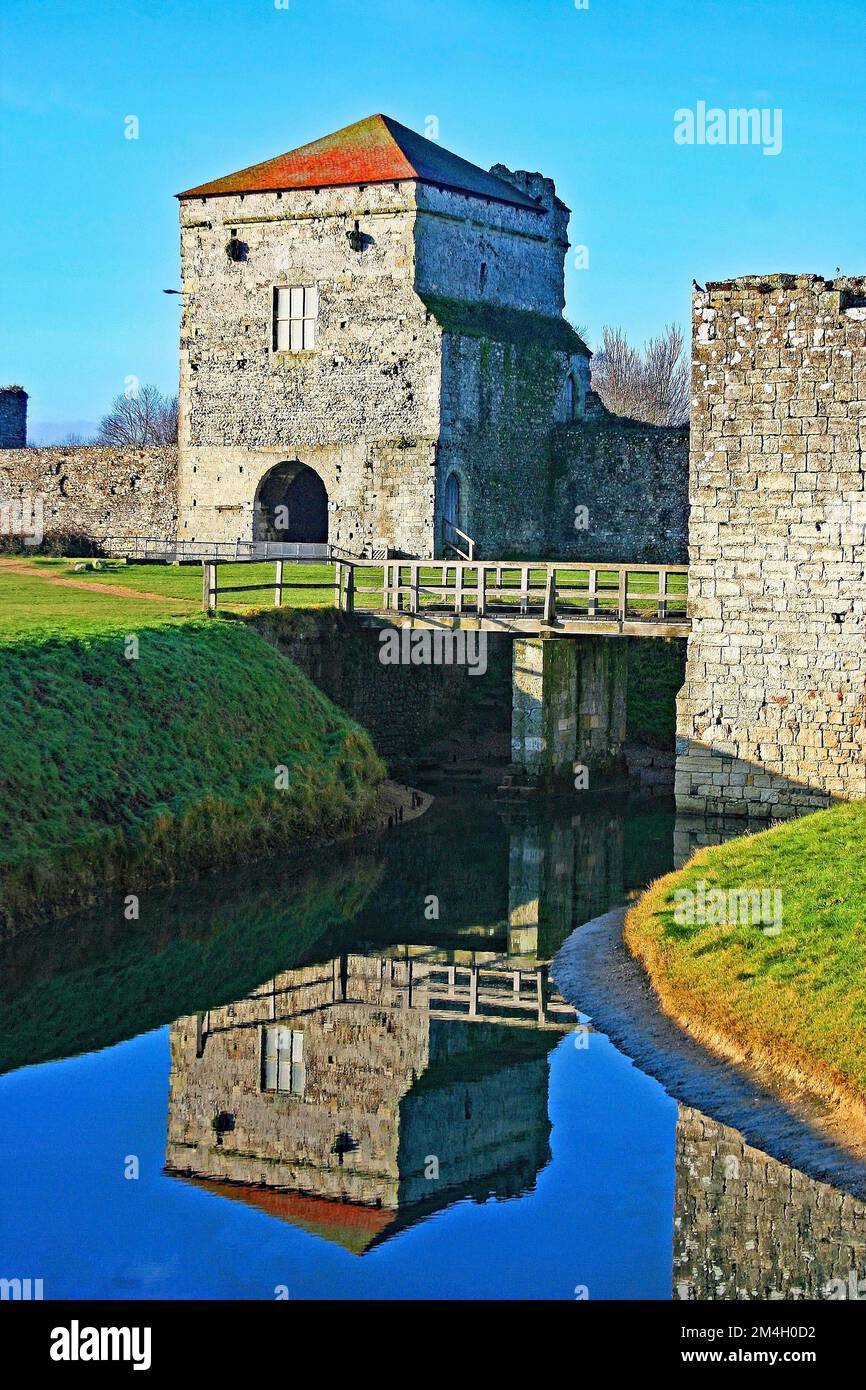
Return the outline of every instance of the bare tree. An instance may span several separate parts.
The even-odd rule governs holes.
[[[660,336],[649,339],[642,351],[629,344],[623,329],[604,327],[602,337],[602,347],[592,358],[592,386],[608,409],[616,414],[653,424],[676,426],[689,422],[690,370],[683,333],[676,324],[669,324]]]
[[[108,412],[99,423],[98,443],[118,446],[164,446],[177,442],[178,397],[165,396],[155,385],[143,385],[132,391],[116,396]]]

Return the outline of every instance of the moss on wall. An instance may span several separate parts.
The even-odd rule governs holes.
[[[484,302],[456,300],[422,293],[422,298],[428,310],[445,331],[463,336],[531,346],[542,345],[560,352],[589,355],[589,349],[567,320],[559,316],[553,317],[529,311],[506,308]]]
[[[646,638],[629,638],[628,672],[627,735],[630,740],[665,749],[674,749],[676,734],[676,697],[685,680],[686,638]]]

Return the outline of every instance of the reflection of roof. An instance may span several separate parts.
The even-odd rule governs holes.
[[[239,1183],[210,1180],[169,1170],[169,1175],[218,1196],[239,1201],[318,1236],[333,1241],[355,1254],[361,1254],[396,1221],[396,1213],[383,1208]]]
[[[544,213],[543,206],[506,180],[488,172],[414,132],[388,116],[376,114],[291,151],[180,193],[178,197],[205,196],[417,180]]]
[[[168,1176],[217,1196],[237,1201],[316,1236],[330,1241],[359,1256],[436,1213],[461,1201],[484,1203],[491,1199],[506,1200],[533,1190],[537,1177],[551,1159],[547,1136],[538,1134],[539,1150],[488,1175],[479,1175],[452,1188],[446,1187],[425,1199],[412,1201],[391,1209],[225,1180],[213,1180],[167,1167],[163,1170]]]

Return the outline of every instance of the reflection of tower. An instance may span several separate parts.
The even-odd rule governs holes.
[[[779,1299],[851,1297],[862,1280],[860,1297],[866,1294],[866,1204],[836,1188],[811,1178],[747,1145],[738,1131],[717,1123],[695,1110],[680,1105],[677,1123],[673,1287],[674,1299]]]
[[[550,991],[544,968],[516,971],[500,958],[405,947],[388,956],[345,955],[325,964],[285,972],[240,1001],[172,1025],[167,1171],[219,1186],[218,1190],[327,1235],[358,1251],[432,1208],[466,1196],[511,1195],[530,1187],[549,1157],[548,1052],[574,1021],[575,1013]]]
[[[743,834],[742,819],[733,817],[701,817],[677,813],[674,828],[673,852],[674,868],[681,868],[692,855],[702,848],[719,845]]]

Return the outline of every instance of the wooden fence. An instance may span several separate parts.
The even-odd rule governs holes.
[[[402,622],[407,619],[459,627],[461,620],[514,630],[617,628],[650,628],[680,633],[687,628],[687,566],[587,564],[576,562],[519,563],[515,562],[385,561],[335,560],[333,588],[335,607],[348,614]],[[216,612],[220,595],[272,591],[274,606],[281,606],[285,590],[328,588],[328,582],[286,579],[287,560],[277,559],[272,583],[219,585],[217,559],[203,561],[203,606],[206,612]]]

